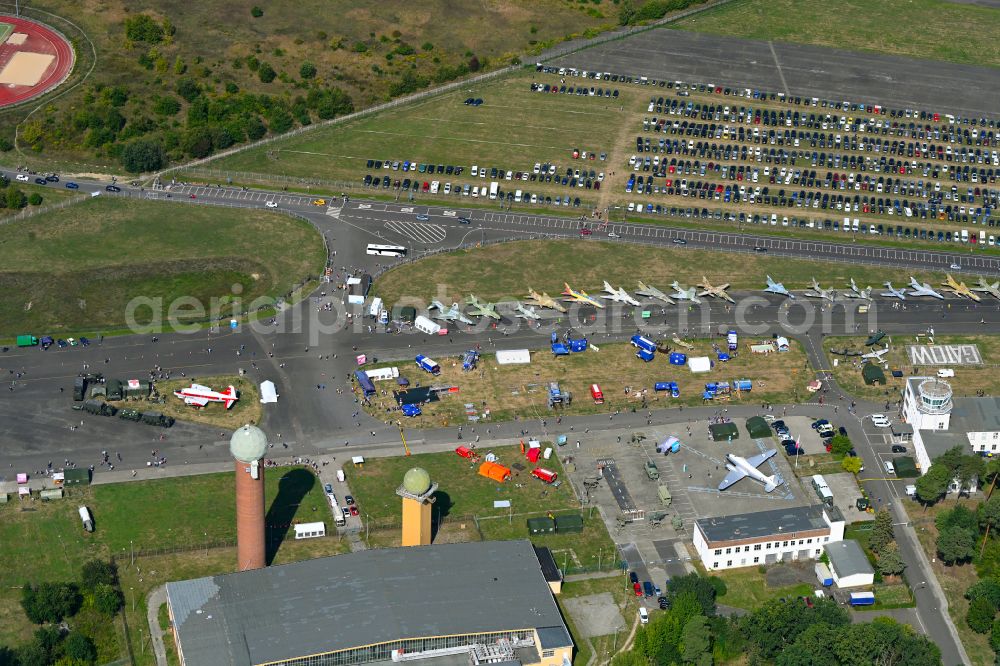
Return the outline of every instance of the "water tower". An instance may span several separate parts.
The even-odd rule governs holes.
[[[439,486],[432,482],[429,473],[421,468],[412,468],[404,475],[403,484],[395,491],[402,499],[402,546],[429,545],[431,542],[431,506],[435,499],[433,495]]]
[[[236,490],[237,543],[238,570],[243,571],[266,567],[264,508],[264,466],[260,463],[267,450],[267,438],[264,432],[252,425],[245,425],[234,432],[231,438],[230,450],[235,460]]]

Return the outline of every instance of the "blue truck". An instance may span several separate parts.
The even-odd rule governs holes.
[[[875,597],[873,592],[851,592],[849,602],[851,606],[860,606],[873,605],[875,602]]]
[[[416,364],[422,369],[436,376],[440,374],[440,366],[433,360],[421,354],[416,356],[415,359]]]
[[[377,393],[373,383],[365,371],[361,370],[357,370],[354,374],[359,386],[363,393],[364,397],[368,397]]]
[[[654,341],[644,336],[638,334],[630,337],[630,343],[635,347],[641,350],[644,350],[654,354],[657,348]]]

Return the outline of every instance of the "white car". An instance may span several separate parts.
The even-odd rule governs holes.
[[[278,204],[274,201],[267,201],[264,205],[268,208],[277,208]]]
[[[956,271],[961,270],[961,266],[958,264],[954,263],[952,264],[951,264],[949,268]]]
[[[619,238],[619,235],[613,232],[609,232],[608,235],[609,238]]]
[[[16,180],[22,182],[27,182],[30,180],[28,175],[24,174],[17,174],[16,176]]]
[[[873,425],[877,427],[883,428],[891,426],[889,419],[883,414],[872,414],[871,417]]]

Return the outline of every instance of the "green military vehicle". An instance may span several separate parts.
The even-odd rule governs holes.
[[[655,481],[659,479],[659,472],[655,462],[651,461],[647,461],[645,464],[645,471],[650,480]]]
[[[113,406],[103,401],[94,399],[90,399],[83,402],[83,404],[74,408],[84,411],[91,414],[103,416],[114,416],[118,410]]]
[[[118,416],[123,419],[136,422],[140,421],[142,417],[141,413],[137,409],[129,408],[124,408],[119,411]]]
[[[660,501],[664,506],[669,506],[672,501],[672,496],[668,488],[665,484],[660,484],[657,490]]]
[[[155,411],[149,411],[141,413],[141,420],[144,424],[168,428],[174,424],[175,420],[171,417]]]

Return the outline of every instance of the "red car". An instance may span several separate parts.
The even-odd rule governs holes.
[[[580,230],[580,234],[584,236],[588,236],[593,234],[592,230],[588,228],[584,228]]]
[[[359,515],[359,511],[356,505],[350,505],[349,508],[350,512],[352,516],[357,516]]]
[[[640,597],[643,596],[643,592],[640,583],[637,582],[633,584],[633,588],[635,595]]]

